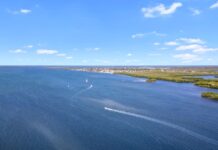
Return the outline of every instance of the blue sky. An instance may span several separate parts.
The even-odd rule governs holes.
[[[168,0],[71,0],[0,0],[0,65],[218,65],[218,37],[218,0],[177,0],[179,1]]]

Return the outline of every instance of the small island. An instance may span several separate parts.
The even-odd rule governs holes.
[[[218,93],[210,92],[203,92],[202,95],[202,97],[214,100],[218,100]]]

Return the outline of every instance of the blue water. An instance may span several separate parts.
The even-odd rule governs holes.
[[[57,69],[22,67],[0,67],[0,150],[91,150],[187,150],[218,150],[218,103],[214,101],[204,99],[200,97],[202,91],[218,91],[199,87],[190,84],[183,84],[169,82],[159,81],[155,83],[147,83],[141,79],[119,75],[103,74],[83,72],[69,71]]]
[[[194,76],[198,78],[209,79],[217,79],[217,76],[211,75],[206,75],[202,76]]]

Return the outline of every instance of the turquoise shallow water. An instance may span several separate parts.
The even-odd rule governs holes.
[[[207,149],[214,150],[218,149],[218,103],[213,101],[202,99],[200,95],[202,91],[218,91],[199,87],[189,84],[180,84],[176,83],[159,81],[155,83],[147,83],[141,79],[118,75],[91,73],[32,67],[0,67],[0,149],[5,150],[93,150],[140,150],[144,149],[149,150],[180,150],[203,150]]]

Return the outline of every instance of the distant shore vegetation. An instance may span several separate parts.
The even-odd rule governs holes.
[[[149,79],[147,79],[146,82],[151,83],[156,82],[158,80],[151,78]]]
[[[173,82],[182,83],[193,83],[194,85],[207,88],[218,89],[218,80],[216,77],[218,76],[216,71],[200,70],[202,71],[196,70],[189,71],[179,70],[141,70],[139,71],[133,71],[135,72],[127,71],[117,72],[118,74],[122,74],[130,76],[143,78],[147,78],[147,82],[154,82],[157,80],[161,80]],[[218,93],[208,92],[204,92],[200,95],[205,98],[214,100],[218,100]],[[212,79],[204,79],[203,76],[209,76],[207,75],[212,75],[216,78]],[[201,77],[202,75],[202,79]]]
[[[188,72],[174,71],[170,71],[152,70],[145,70],[141,71],[136,71],[132,72],[128,71],[116,72],[114,73],[121,74],[136,77],[142,78],[146,78],[149,80],[147,81],[152,81],[161,80],[174,82],[181,83],[192,83],[198,86],[209,88],[218,89],[218,80],[217,78],[211,79],[204,79],[203,77],[201,78],[200,76],[212,75],[216,76],[217,72]],[[197,76],[199,77],[196,77]]]
[[[203,92],[201,96],[205,98],[213,100],[217,100],[218,102],[218,93],[210,92]]]
[[[194,66],[186,67],[134,67],[130,67],[127,66],[123,67],[83,67],[73,68],[69,67],[64,69],[71,70],[86,71],[90,72],[94,72],[109,73],[126,75],[134,77],[145,78],[147,79],[146,82],[151,83],[155,82],[158,80],[168,81],[172,82],[181,83],[192,83],[197,86],[214,89],[218,89],[218,66],[210,66],[192,67]],[[208,98],[211,99],[218,99],[218,95],[217,93],[205,92],[206,93],[202,93],[202,97]],[[211,79],[203,78],[206,76],[214,76],[214,78],[209,78]]]

